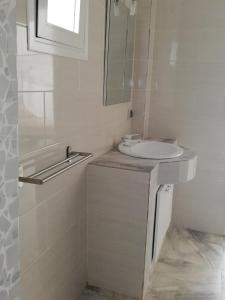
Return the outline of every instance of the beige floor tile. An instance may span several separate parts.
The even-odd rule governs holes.
[[[162,249],[159,260],[155,268],[149,289],[144,300],[225,300],[225,237],[208,234],[190,230],[183,230],[175,228],[171,228],[168,233]],[[124,296],[118,295],[112,292],[107,292],[100,289],[94,290],[86,290],[83,294],[80,300],[133,300]]]

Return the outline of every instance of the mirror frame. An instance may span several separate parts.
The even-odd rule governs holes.
[[[109,39],[110,27],[110,17],[111,9],[115,0],[106,0],[105,20],[105,39],[104,58],[104,75],[103,82],[103,105],[105,106],[109,106],[118,104],[127,103],[131,102],[132,101],[131,97],[129,100],[113,103],[109,103],[111,102],[107,101],[107,85],[108,69],[109,71],[108,65],[108,61],[109,47],[110,47],[109,43],[110,37]],[[132,86],[131,88],[131,94],[132,92]],[[119,1],[121,0],[117,0]]]
[[[105,20],[105,39],[104,58],[104,75],[103,81],[104,79],[103,86],[103,102],[104,106],[108,106],[111,104],[107,103],[107,84],[108,66],[108,59],[107,61],[109,50],[109,39],[110,21],[110,15],[111,1],[115,1],[113,0],[106,0]]]

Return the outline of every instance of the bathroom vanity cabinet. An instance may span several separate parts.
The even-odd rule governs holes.
[[[97,160],[88,166],[87,177],[88,225],[88,284],[94,286],[106,289],[139,299],[142,299],[149,281],[152,263],[153,237],[156,194],[158,187],[157,181],[158,175],[158,167],[154,165],[146,168],[141,168],[135,165],[135,159],[133,159],[133,164],[128,165],[115,162],[107,165],[106,161]]]
[[[171,221],[173,189],[173,184],[188,181],[194,178],[196,169],[197,157],[193,151],[184,148],[184,153],[178,158],[163,160],[140,159],[122,154],[117,151],[112,151],[97,159],[87,166],[87,233],[88,281],[89,285],[110,290],[119,293],[138,299],[144,298],[154,264],[159,255],[160,249]]]

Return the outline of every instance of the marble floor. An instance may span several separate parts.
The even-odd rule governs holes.
[[[155,268],[153,276],[150,283],[148,292],[145,300],[225,300],[225,237],[218,236],[190,230],[180,230],[173,228],[168,232],[166,240],[163,246],[159,260]],[[97,289],[86,289],[80,300],[134,300],[130,298],[110,292]]]
[[[159,261],[156,266],[152,280],[146,300],[196,300],[200,299],[209,300],[225,300],[225,238],[218,236],[203,233],[189,230],[180,230],[173,228],[168,232],[167,237],[162,249]]]

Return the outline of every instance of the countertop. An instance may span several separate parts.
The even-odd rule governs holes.
[[[137,171],[142,172],[146,172],[150,173],[154,168],[160,164],[166,164],[174,162],[183,162],[188,161],[196,157],[196,153],[191,150],[183,147],[184,151],[184,152],[181,156],[176,158],[159,160],[149,159],[145,159],[132,157],[121,153],[116,149],[109,152],[98,158],[92,162],[90,163],[99,166],[108,167],[122,169]],[[170,139],[160,139],[160,141],[174,143],[177,141]]]

